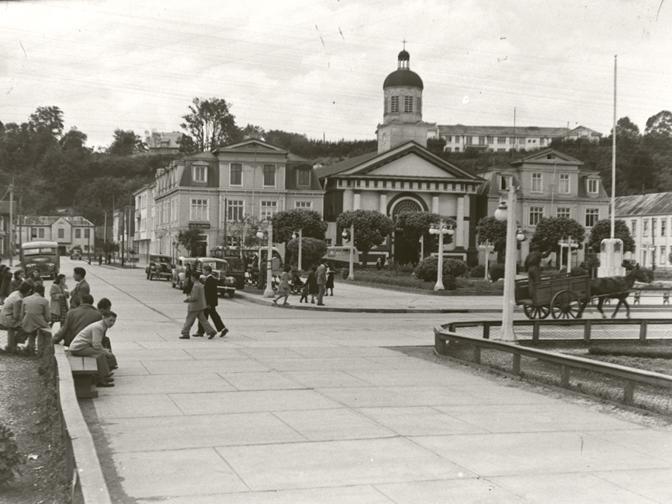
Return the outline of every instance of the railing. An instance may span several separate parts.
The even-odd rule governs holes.
[[[609,326],[632,325],[639,326],[639,340],[644,342],[647,338],[648,326],[653,325],[668,325],[672,324],[672,319],[586,319],[518,320],[513,321],[514,326],[532,327],[532,342],[538,342],[540,338],[540,328],[544,326],[558,326],[562,327],[571,326],[583,327],[583,341],[587,342],[591,341],[593,326]],[[502,324],[501,320],[490,320],[488,321],[474,321],[452,322],[444,326],[449,332],[454,333],[456,328],[473,327],[482,326],[482,338],[490,339],[491,327],[498,327]]]
[[[672,376],[569,355],[556,353],[506,342],[489,340],[485,335],[485,328],[489,329],[490,325],[498,325],[502,322],[454,322],[434,329],[435,341],[435,351],[441,355],[454,357],[468,350],[465,360],[481,364],[483,351],[512,355],[508,369],[498,366],[494,367],[517,376],[525,375],[521,368],[521,358],[527,357],[559,368],[559,384],[564,388],[580,390],[587,393],[592,381],[593,387],[601,388],[614,387],[608,380],[619,382],[622,389],[621,402],[633,406],[636,386],[663,388],[667,396],[672,389]],[[581,322],[588,322],[588,336],[591,324],[597,322],[615,325],[615,321],[573,321],[515,321],[519,325],[533,325],[537,328],[542,325],[577,325]],[[482,324],[484,328],[484,338],[461,335],[454,333],[454,328],[472,326]],[[582,382],[571,384],[573,376],[583,372]],[[645,323],[641,328],[654,321],[631,321],[632,324]],[[663,409],[669,411],[671,405],[668,400]],[[591,379],[591,375],[599,375],[599,380]],[[669,319],[664,322],[670,324]]]

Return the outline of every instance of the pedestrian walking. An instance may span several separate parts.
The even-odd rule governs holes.
[[[317,306],[324,306],[323,299],[326,289],[326,267],[323,261],[318,266],[316,270],[316,281],[318,289],[317,300]]]
[[[107,335],[107,331],[116,323],[117,315],[113,312],[107,311],[102,314],[102,319],[87,326],[80,332],[75,337],[70,345],[70,354],[76,356],[92,356],[96,358],[98,370],[98,377],[97,386],[102,387],[110,387],[114,386],[113,372],[118,366],[116,358],[112,352],[102,347],[102,338]]]
[[[68,304],[67,299],[69,294],[65,282],[65,274],[58,274],[50,289],[50,327],[56,322],[59,322],[63,326],[68,309]]]
[[[192,270],[191,266],[188,262],[185,267],[184,275],[184,279],[182,283],[182,290],[184,294],[189,295],[191,292],[193,285]]]
[[[81,304],[81,296],[84,294],[91,294],[90,287],[88,283],[85,279],[86,274],[86,270],[82,267],[75,267],[73,271],[73,276],[76,282],[76,284],[71,293],[71,300],[70,302],[71,308],[75,308]]]
[[[286,265],[281,273],[278,288],[277,297],[273,299],[273,303],[277,305],[277,302],[282,298],[284,298],[283,306],[290,305],[287,301],[289,294],[290,287],[289,282],[291,267],[288,265]]]
[[[326,276],[326,283],[325,288],[328,295],[333,296],[334,282],[335,272],[330,265],[327,265]]]
[[[205,315],[205,311],[207,308],[204,286],[199,280],[200,274],[196,271],[192,271],[191,279],[193,284],[190,294],[183,302],[188,303],[187,314],[181,334],[180,339],[190,339],[190,331],[193,324],[197,319],[199,321],[210,339],[216,334],[216,330],[210,325]]]
[[[213,322],[216,330],[220,337],[225,336],[229,331],[228,329],[222,321],[216,309],[218,305],[218,281],[212,274],[212,268],[210,265],[206,265],[202,268],[206,276],[204,283],[204,290],[207,307],[205,311],[205,316],[207,320],[208,316]],[[199,321],[197,333],[192,336],[197,337],[202,337],[204,333],[204,329],[201,323]],[[214,334],[209,336],[211,340]]]
[[[317,265],[313,265],[307,279],[308,291],[311,297],[311,304],[315,304],[315,299],[318,293],[318,288],[316,275]]]

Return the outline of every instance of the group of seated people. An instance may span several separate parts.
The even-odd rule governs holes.
[[[71,294],[64,287],[64,275],[59,275],[52,285],[50,295],[52,304],[45,297],[45,289],[41,281],[23,281],[5,299],[0,312],[0,323],[7,332],[7,345],[3,350],[8,353],[21,353],[30,354],[41,353],[47,344],[57,344],[61,342],[68,347],[71,354],[77,356],[93,356],[97,359],[98,375],[97,386],[110,387],[114,385],[113,370],[117,368],[117,362],[105,331],[115,324],[117,316],[111,309],[111,301],[106,298],[100,299],[96,307],[84,277],[86,273],[83,268],[75,268],[75,279],[77,283],[71,295],[71,302],[69,308],[66,300]],[[54,336],[50,338],[51,328],[55,321],[60,321],[60,327]],[[54,301],[59,308],[59,313],[55,313]],[[18,345],[23,343],[27,343],[22,348]]]

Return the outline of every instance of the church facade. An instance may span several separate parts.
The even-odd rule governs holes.
[[[342,242],[336,220],[342,212],[361,209],[378,211],[394,219],[400,212],[419,211],[436,213],[453,224],[455,230],[452,243],[447,246],[447,255],[464,259],[476,257],[474,216],[479,188],[483,179],[440,158],[426,148],[428,135],[437,125],[422,121],[422,101],[423,83],[420,77],[410,69],[410,54],[404,50],[399,53],[397,70],[388,75],[383,84],[383,121],[377,128],[378,150],[320,168],[316,172],[325,190],[324,203],[324,219],[328,223],[327,238],[334,244]],[[395,257],[394,237],[390,237],[381,248],[390,259]]]

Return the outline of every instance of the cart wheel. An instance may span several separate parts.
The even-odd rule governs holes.
[[[580,317],[581,307],[581,303],[577,294],[572,291],[564,290],[559,292],[553,297],[550,305],[552,317],[555,319],[575,319]]]
[[[530,304],[526,304],[523,308],[526,316],[530,319],[544,319],[549,316],[550,310],[549,306],[545,305],[536,306]]]

